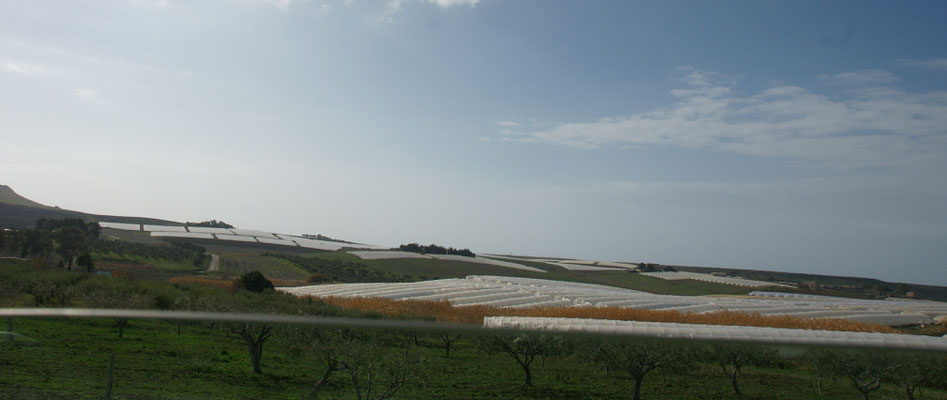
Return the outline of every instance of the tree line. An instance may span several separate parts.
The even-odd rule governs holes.
[[[198,222],[191,222],[189,221],[184,224],[187,226],[206,227],[232,229],[236,227],[223,221],[219,221],[214,219],[211,220]]]
[[[37,266],[47,266],[53,262],[54,254],[59,256],[59,266],[69,270],[76,264],[90,271],[93,267],[90,245],[100,236],[101,228],[96,222],[90,222],[77,218],[52,219],[40,218],[36,222],[34,227],[26,230],[0,230],[0,253],[8,256],[34,259]]]
[[[416,243],[401,244],[398,248],[402,251],[413,252],[423,254],[431,254],[456,255],[470,257],[476,257],[475,253],[468,249],[457,249],[450,247],[445,247],[434,244],[427,245],[427,246]]]

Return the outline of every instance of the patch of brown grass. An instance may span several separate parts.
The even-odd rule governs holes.
[[[426,315],[432,316],[438,321],[456,323],[481,324],[485,316],[510,316],[580,318],[680,323],[786,328],[820,330],[893,333],[899,333],[888,326],[835,319],[808,319],[786,316],[766,316],[741,312],[724,311],[704,314],[684,314],[677,311],[646,310],[612,307],[556,307],[525,309],[499,308],[488,306],[453,306],[447,301],[395,300],[380,298],[363,298],[323,297],[319,300],[347,309],[355,309],[379,313],[389,317]]]
[[[288,287],[303,286],[308,284],[304,281],[298,280],[283,279],[273,278],[268,279],[272,282],[275,287]]]

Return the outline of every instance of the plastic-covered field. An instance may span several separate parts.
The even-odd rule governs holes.
[[[549,263],[568,270],[575,271],[615,271],[619,269],[610,267],[602,267],[594,265],[584,264],[577,264],[561,262],[556,262],[554,263]]]
[[[272,244],[321,250],[334,251],[344,248],[363,249],[367,250],[388,249],[388,247],[365,244],[336,242],[308,239],[291,235],[271,233],[259,230],[241,229],[231,229],[211,227],[191,226],[186,227],[170,225],[144,225],[103,222],[101,226],[107,228],[138,231],[143,227],[145,231],[152,232],[152,236],[200,239],[213,239],[242,242]],[[165,233],[177,233],[181,235],[171,235]],[[189,232],[196,235],[188,235]]]
[[[456,261],[486,264],[527,271],[544,273],[545,271],[540,269],[516,263],[491,259],[483,257],[471,257],[456,255],[428,254],[421,254],[412,252],[398,251],[350,251],[349,253],[366,260],[389,259],[409,258],[420,259],[432,259]]]
[[[382,297],[392,299],[446,300],[457,306],[484,305],[500,307],[578,306],[613,307],[676,311],[683,313],[704,313],[722,311],[757,313],[763,315],[785,315],[803,318],[836,318],[894,326],[933,323],[932,316],[947,314],[947,302],[863,300],[824,297],[817,299],[747,297],[718,297],[661,295],[600,285],[539,279],[472,275],[464,279],[447,279],[407,283],[383,283],[337,284],[279,288],[278,290],[302,296]]]
[[[413,258],[430,259],[433,257],[419,253],[400,251],[351,251],[347,253],[357,256],[362,259],[370,260],[383,259]]]
[[[242,229],[229,229],[233,234],[243,236],[250,236],[265,237],[274,238],[273,234],[271,233],[258,230]]]
[[[302,238],[298,238],[292,237],[291,241],[292,240],[298,244],[301,247],[320,250],[334,251],[339,250],[343,247],[341,243],[326,241],[314,240]],[[282,238],[286,239],[290,238],[290,236],[278,235]]]
[[[290,240],[286,240],[278,239],[272,236],[268,237],[255,237],[261,243],[295,247],[296,243]]]
[[[215,235],[218,240],[232,241],[247,242],[251,242],[255,243],[257,242],[255,238],[247,236],[227,235],[220,234],[222,235]]]
[[[184,226],[155,225],[143,224],[142,226],[142,230],[150,232],[188,232]]]
[[[708,274],[687,272],[671,271],[665,272],[641,272],[642,275],[654,277],[669,280],[679,280],[688,279],[747,287],[757,287],[776,286],[787,287],[789,286],[770,282],[760,281],[728,277],[720,277]]]
[[[211,227],[191,226],[187,227],[190,232],[201,233],[217,234],[224,235],[233,235],[233,232],[228,229],[222,228]]]
[[[565,332],[588,332],[685,339],[738,341],[800,345],[828,345],[873,347],[908,350],[947,351],[947,338],[916,335],[812,330],[778,328],[690,324],[570,318],[518,317],[484,317],[484,326],[490,328],[509,328],[558,331]]]
[[[103,228],[108,228],[122,230],[141,231],[141,224],[116,223],[112,222],[99,222],[99,225]]]
[[[493,258],[500,258],[511,262],[522,261],[541,262],[561,267],[568,270],[581,271],[614,271],[619,268],[624,269],[636,269],[638,264],[615,262],[609,262],[582,260],[554,259],[528,258],[489,254],[486,255]]]
[[[214,239],[214,235],[207,233],[202,233],[180,232],[160,232],[154,231],[150,233],[150,236],[155,237],[171,237],[175,238],[198,239]]]
[[[441,260],[447,260],[480,263],[527,271],[544,273],[545,271],[540,269],[511,262],[495,260],[478,256],[476,257],[469,257],[457,255],[446,255],[434,254],[430,257]]]

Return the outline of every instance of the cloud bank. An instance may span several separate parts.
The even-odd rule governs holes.
[[[517,132],[520,141],[546,143],[592,149],[604,146],[672,146],[738,153],[752,156],[779,157],[846,168],[881,166],[942,160],[947,151],[947,92],[909,93],[887,85],[898,79],[885,71],[863,71],[820,77],[842,86],[837,93],[825,94],[794,85],[777,85],[751,95],[736,95],[736,80],[684,67],[682,81],[685,87],[669,91],[677,101],[668,106],[651,111],[588,122],[562,123],[547,129]]]

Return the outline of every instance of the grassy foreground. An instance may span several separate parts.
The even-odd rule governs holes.
[[[222,327],[203,324],[186,324],[179,336],[176,323],[163,321],[133,321],[122,340],[117,337],[113,320],[15,319],[15,331],[31,338],[0,344],[0,399],[103,398],[110,354],[116,354],[112,399],[175,399],[179,398],[248,399],[300,399],[320,377],[324,367],[319,359],[299,350],[287,327],[266,344],[263,362],[264,374],[250,373],[245,345]],[[502,354],[487,355],[478,351],[473,342],[464,338],[454,344],[449,359],[434,337],[422,337],[418,345],[409,345],[423,360],[417,367],[425,372],[404,386],[394,397],[405,399],[606,399],[631,398],[632,386],[626,376],[614,371],[607,378],[603,369],[590,363],[586,353],[548,358],[534,365],[534,387],[522,386],[522,372],[511,358]],[[795,361],[789,360],[779,368],[747,368],[741,380],[743,399],[846,399],[859,397],[846,381],[826,381],[823,394],[819,396],[814,372],[803,367],[789,369]],[[654,373],[645,379],[642,391],[642,398],[705,399],[735,399],[729,382],[716,365],[701,363],[685,372]],[[320,398],[349,399],[355,396],[344,374],[335,374]],[[900,388],[887,384],[872,394],[872,398],[904,398]],[[947,399],[947,392],[924,388],[926,399]]]

